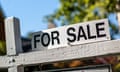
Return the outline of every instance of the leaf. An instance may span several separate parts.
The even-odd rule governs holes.
[[[5,55],[6,53],[6,45],[4,41],[0,41],[0,55]]]

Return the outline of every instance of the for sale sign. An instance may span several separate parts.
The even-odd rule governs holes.
[[[49,49],[61,47],[64,47],[70,45],[74,45],[86,43],[101,41],[106,40],[110,40],[109,28],[108,21],[107,19],[104,19],[100,20],[90,21],[88,22],[80,23],[67,26],[65,26],[57,28],[50,29],[46,30],[33,33],[32,42],[32,48],[33,50],[46,49],[44,48]]]

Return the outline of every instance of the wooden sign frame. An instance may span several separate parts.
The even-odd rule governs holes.
[[[116,55],[120,54],[120,40],[116,40],[102,41],[99,42],[87,43],[73,46],[75,45],[70,46],[72,45],[70,45],[66,47],[63,47],[55,49],[46,50],[40,51],[35,51],[26,53],[22,53],[21,41],[20,38],[21,38],[20,33],[19,23],[19,19],[14,17],[10,17],[5,20],[6,35],[6,39],[7,43],[6,42],[7,48],[7,55],[3,56],[0,56],[0,68],[8,68],[8,72],[24,72],[24,66],[32,65],[42,63],[46,63],[62,61],[67,60],[80,59],[84,59],[97,57],[104,56],[112,55]]]

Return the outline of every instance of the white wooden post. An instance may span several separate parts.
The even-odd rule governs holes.
[[[17,18],[13,17],[8,17],[5,21],[5,25],[6,37],[7,51],[7,55],[16,55],[17,53],[21,53],[22,51],[21,47],[22,49],[21,44],[21,38],[20,33],[19,20]]]
[[[15,63],[16,61],[14,57],[16,55],[19,53],[22,53],[21,41],[20,30],[19,23],[19,19],[14,17],[7,17],[9,18],[5,19],[5,25],[6,39],[7,54],[9,57],[10,55],[9,64],[10,62],[10,67],[8,68],[8,72],[24,72],[24,68],[21,67],[23,66],[16,66]],[[23,70],[18,70],[21,69]]]
[[[22,66],[12,66],[14,67],[9,67],[8,70],[8,72],[24,72],[24,67]]]

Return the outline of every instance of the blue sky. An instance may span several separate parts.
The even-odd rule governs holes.
[[[47,23],[43,22],[43,17],[49,14],[55,13],[54,12],[59,6],[59,0],[1,0],[0,2],[2,6],[6,16],[8,17],[10,16],[14,16],[19,18],[21,23],[20,22],[21,30],[21,34],[22,36],[26,36],[28,32],[35,32],[47,29]],[[108,18],[109,18],[111,22],[117,26],[118,26],[118,24],[116,18],[116,14],[110,14]],[[120,36],[120,35],[116,35],[117,37],[115,38],[119,38]],[[59,24],[58,25],[59,27]]]
[[[21,30],[21,34],[22,36],[26,36],[28,32],[32,32],[30,31],[34,32],[42,30],[47,29],[47,25],[44,21],[43,23],[43,18],[44,16],[49,14],[54,13],[54,12],[59,6],[59,0],[1,0],[0,2],[2,6],[6,16],[8,17],[10,16],[14,16],[19,18],[21,23],[20,22]]]

